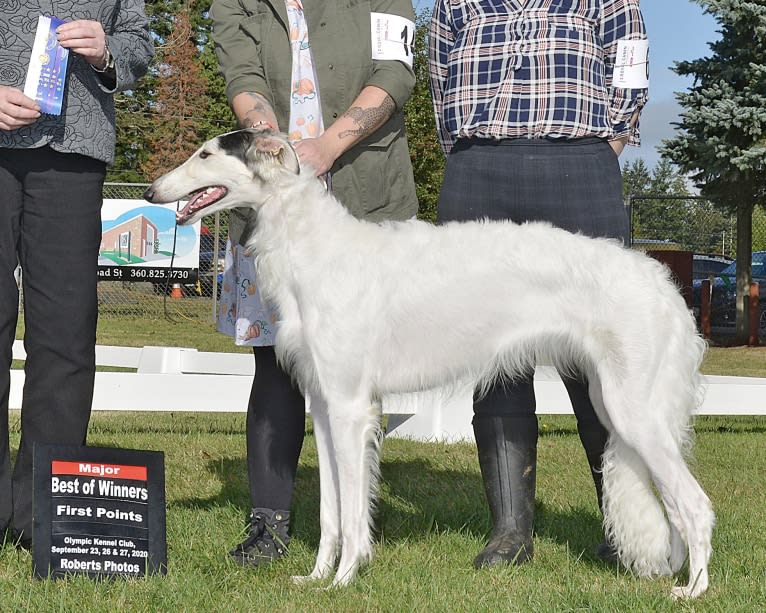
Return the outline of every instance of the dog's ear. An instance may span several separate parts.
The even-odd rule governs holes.
[[[272,131],[266,130],[256,132],[254,137],[253,150],[257,159],[259,155],[268,156],[286,169],[298,175],[300,170],[297,154],[288,141],[282,136]]]
[[[216,140],[218,148],[227,154],[240,160],[246,164],[254,142],[255,131],[249,130],[238,130],[219,136]]]

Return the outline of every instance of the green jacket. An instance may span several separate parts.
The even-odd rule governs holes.
[[[324,125],[329,126],[348,109],[361,90],[370,84],[386,91],[396,103],[396,111],[386,124],[340,157],[331,169],[333,194],[357,217],[374,221],[410,219],[417,213],[417,198],[405,132],[402,108],[414,86],[415,78],[412,69],[398,61],[375,61],[371,60],[370,12],[398,14],[414,20],[411,0],[306,0],[305,12],[317,75]],[[283,131],[288,125],[291,88],[291,54],[287,26],[287,15],[284,0],[212,0],[211,15],[218,62],[226,81],[229,101],[241,92],[257,92],[269,100]]]

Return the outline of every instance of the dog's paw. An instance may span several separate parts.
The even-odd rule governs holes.
[[[709,581],[707,569],[703,568],[695,574],[690,574],[689,583],[685,586],[674,586],[671,591],[671,594],[674,599],[693,599],[698,597],[706,591],[708,587]]]
[[[674,586],[671,590],[671,597],[675,600],[685,600],[691,598],[689,590],[687,586]]]
[[[294,584],[302,584],[319,581],[326,579],[329,577],[332,571],[332,567],[324,566],[316,566],[309,575],[299,576],[292,576],[291,579]]]
[[[343,588],[349,585],[355,577],[355,573],[345,573],[342,575],[339,573],[335,575],[335,576],[332,582],[329,587],[329,589]]]
[[[305,584],[318,581],[321,578],[315,577],[312,575],[304,575],[300,576],[291,576],[291,580],[294,584],[298,585]]]
[[[696,598],[706,591],[707,585],[702,585],[701,582],[697,582],[684,586],[674,586],[671,590],[671,597],[675,600],[687,600]]]

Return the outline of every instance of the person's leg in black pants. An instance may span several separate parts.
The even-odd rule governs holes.
[[[14,151],[13,155],[23,166],[23,205],[20,221],[19,259],[23,270],[25,329],[24,340],[27,353],[21,423],[21,441],[13,473],[13,535],[24,547],[32,543],[32,453],[35,442],[82,446],[85,442],[92,403],[95,370],[95,349],[97,318],[97,268],[101,231],[101,213],[105,163],[75,154],[64,154],[44,148],[34,150]]]
[[[248,538],[229,552],[238,562],[258,566],[275,560],[285,553],[290,539],[288,531],[295,478],[305,431],[305,400],[288,376],[277,363],[274,347],[254,347],[256,370],[248,406],[247,425],[247,460],[251,502],[250,531]]]
[[[19,228],[22,200],[21,181],[16,177],[9,166],[11,151],[0,149],[0,544],[11,521],[13,505],[11,478],[8,413],[10,385],[10,370],[12,359],[12,346],[14,341],[18,310],[18,291],[13,272],[16,267],[18,258],[16,246],[19,240]]]

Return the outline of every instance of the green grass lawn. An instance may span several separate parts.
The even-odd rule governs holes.
[[[467,444],[420,443],[390,439],[384,442],[381,496],[377,514],[378,531],[374,561],[350,588],[329,591],[313,586],[293,586],[289,576],[309,572],[318,542],[318,481],[316,453],[310,423],[297,478],[291,556],[266,569],[240,568],[229,562],[224,552],[239,541],[248,504],[242,415],[98,413],[93,416],[89,441],[91,445],[160,450],[166,454],[168,576],[96,582],[80,577],[54,582],[31,579],[31,556],[6,546],[0,553],[0,611],[507,611],[758,611],[766,600],[766,520],[761,510],[766,496],[765,418],[699,418],[693,469],[713,501],[717,514],[709,593],[693,604],[671,602],[669,595],[672,579],[642,580],[599,562],[592,553],[601,536],[595,498],[572,417],[541,417],[534,562],[523,567],[476,571],[471,566],[490,526],[474,446]],[[12,446],[18,442],[18,415],[13,415]]]
[[[595,496],[572,416],[541,416],[534,562],[520,567],[475,571],[471,560],[483,546],[490,524],[474,447],[469,444],[424,443],[387,439],[383,448],[381,491],[374,561],[348,589],[326,590],[322,586],[293,585],[289,576],[310,572],[318,542],[319,489],[316,452],[310,422],[297,478],[290,557],[263,570],[236,567],[224,553],[241,539],[248,504],[243,414],[139,413],[95,413],[91,422],[89,445],[156,450],[165,452],[167,509],[168,575],[136,580],[91,581],[80,576],[58,581],[39,581],[31,577],[31,556],[6,545],[0,552],[0,611],[149,611],[306,611],[339,612],[376,611],[762,611],[766,602],[766,516],[762,511],[766,494],[766,417],[699,417],[696,422],[697,437],[692,468],[711,498],[717,515],[709,592],[699,602],[677,603],[668,598],[673,579],[641,580],[598,561],[592,551],[602,537]],[[99,344],[188,346],[210,351],[234,351],[231,341],[200,321],[118,321],[101,319]],[[766,349],[714,348],[709,352],[703,369],[709,373],[766,376]],[[19,413],[11,412],[11,448],[18,445]]]

